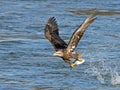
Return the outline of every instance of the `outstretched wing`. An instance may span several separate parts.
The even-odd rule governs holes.
[[[91,15],[82,23],[83,24],[79,26],[73,34],[68,44],[67,51],[70,52],[74,51],[77,46],[79,42],[79,41],[83,35],[88,26],[95,20],[94,15],[95,17],[95,13],[93,16],[93,14]]]
[[[50,17],[46,24],[45,31],[45,35],[47,39],[51,42],[54,47],[56,51],[60,49],[64,49],[67,48],[67,44],[60,38],[59,34],[58,25],[57,25],[55,17]]]

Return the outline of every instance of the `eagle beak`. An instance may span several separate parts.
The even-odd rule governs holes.
[[[53,56],[57,56],[57,54],[55,53],[53,53]]]

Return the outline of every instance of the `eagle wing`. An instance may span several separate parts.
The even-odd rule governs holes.
[[[59,35],[59,31],[57,23],[55,17],[50,17],[46,24],[45,31],[45,35],[46,37],[51,43],[54,47],[56,51],[58,50],[67,48],[67,45],[65,41],[61,39]]]
[[[96,15],[94,14],[91,15],[82,23],[83,24],[79,26],[73,34],[68,44],[67,51],[70,52],[74,51],[77,46],[79,42],[79,41],[83,35],[88,26],[95,20],[94,16]]]

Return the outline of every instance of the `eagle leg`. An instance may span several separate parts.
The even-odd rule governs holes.
[[[75,63],[71,63],[70,66],[71,69],[73,69],[75,65]]]
[[[74,68],[75,64],[69,60],[63,60],[67,63],[69,63],[71,69]]]
[[[82,58],[77,58],[76,61],[84,62],[83,61],[85,60]]]

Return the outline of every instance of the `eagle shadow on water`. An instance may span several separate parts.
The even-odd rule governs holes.
[[[54,56],[61,57],[64,61],[70,65],[70,68],[74,68],[75,65],[81,64],[85,61],[84,60],[83,58],[79,58],[80,55],[81,57],[82,52],[75,52],[75,48],[76,48],[80,40],[88,26],[97,18],[93,18],[97,15],[95,14],[91,14],[80,26],[76,29],[71,37],[71,38],[68,44],[62,39],[61,38],[59,35],[59,31],[58,26],[56,20],[56,18],[54,17],[50,17],[47,22],[44,31],[45,29],[45,36],[51,43],[53,45],[56,52],[52,55]],[[75,59],[73,63],[70,59],[71,58]]]

